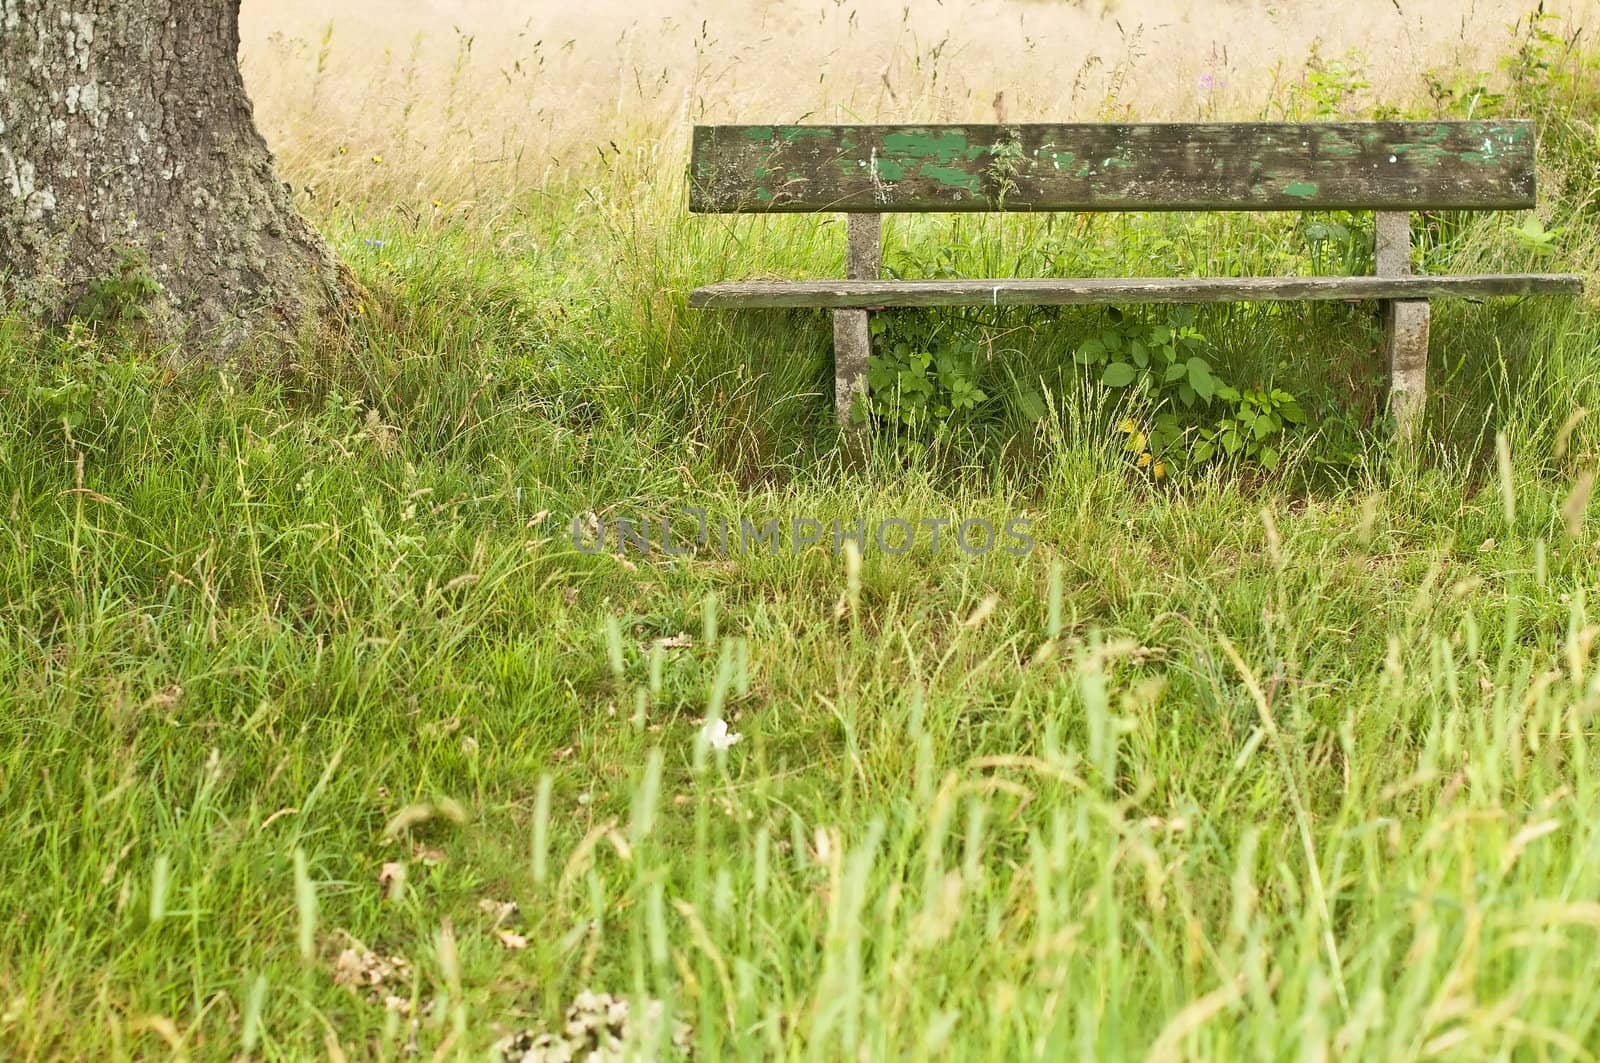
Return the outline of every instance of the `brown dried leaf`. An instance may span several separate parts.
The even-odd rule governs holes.
[[[518,904],[514,901],[498,901],[486,897],[479,900],[479,909],[485,913],[494,916],[493,926],[498,927],[517,916],[520,910]]]
[[[379,877],[379,883],[387,899],[392,901],[398,899],[404,884],[406,876],[406,866],[404,862],[398,861],[386,861],[381,867]]]

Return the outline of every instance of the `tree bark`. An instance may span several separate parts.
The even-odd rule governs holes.
[[[296,212],[289,189],[274,176],[271,154],[258,133],[238,65],[240,0],[0,0],[0,289],[6,302],[52,322],[135,295],[148,328],[188,359],[237,357],[264,334],[285,339],[354,301],[360,286],[314,229]]]

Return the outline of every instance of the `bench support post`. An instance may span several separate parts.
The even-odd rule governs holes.
[[[836,413],[840,424],[854,441],[859,441],[866,435],[865,422],[851,422],[852,408],[858,398],[865,402],[867,391],[867,374],[870,349],[869,311],[862,309],[834,310],[834,364]],[[847,214],[847,278],[854,280],[875,280],[879,278],[881,262],[881,214]]]
[[[1383,328],[1384,356],[1388,366],[1389,384],[1388,403],[1402,441],[1413,444],[1420,435],[1426,403],[1426,374],[1430,325],[1430,304],[1425,300],[1385,300],[1380,305]],[[1376,213],[1376,276],[1401,276],[1410,274],[1410,218],[1407,212],[1381,211]]]

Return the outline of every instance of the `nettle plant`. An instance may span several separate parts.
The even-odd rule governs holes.
[[[989,398],[976,383],[979,347],[972,330],[959,321],[937,315],[922,314],[907,316],[879,313],[872,317],[870,328],[873,350],[868,362],[868,381],[872,414],[880,420],[901,424],[914,429],[926,426],[931,421],[940,426],[977,410]]]
[[[1372,273],[1375,265],[1374,246],[1374,228],[1370,215],[1363,218],[1350,211],[1333,211],[1317,215],[1303,214],[1295,225],[1295,232],[1308,254],[1313,274],[1367,275]]]
[[[109,276],[92,281],[75,310],[73,317],[92,325],[126,323],[145,320],[148,316],[146,306],[151,299],[160,293],[161,287],[149,268],[141,252],[136,249],[124,249],[119,254],[119,263],[115,272]]]
[[[1122,393],[1124,415],[1115,427],[1134,465],[1157,480],[1212,464],[1247,462],[1273,471],[1279,466],[1287,437],[1308,421],[1295,396],[1279,388],[1238,385],[1217,367],[1209,340],[1197,329],[1194,309],[1180,306],[1153,317],[1134,317],[1114,307],[1106,312],[1096,331],[1076,346],[1074,360],[1107,387]],[[869,411],[876,421],[938,436],[984,412],[995,400],[978,384],[985,346],[982,324],[956,312],[923,310],[878,312],[871,318],[872,353],[868,361]],[[1330,216],[1327,220],[1303,222],[1300,234],[1318,266],[1370,272],[1371,243],[1354,217]],[[954,249],[939,246],[927,259],[902,250],[901,269],[888,268],[897,277],[908,269],[925,276],[964,276]],[[1046,403],[1031,392],[1019,397],[1019,407],[1032,420],[1045,415]]]
[[[1291,429],[1307,423],[1296,397],[1280,389],[1242,388],[1227,380],[1208,357],[1209,342],[1194,326],[1194,311],[1185,308],[1171,311],[1163,322],[1143,322],[1113,312],[1105,327],[1079,344],[1074,356],[1078,364],[1097,371],[1102,385],[1125,392],[1130,415],[1119,422],[1118,431],[1124,436],[1123,449],[1156,480],[1212,462],[1241,459],[1275,470],[1281,459],[1284,440]]]

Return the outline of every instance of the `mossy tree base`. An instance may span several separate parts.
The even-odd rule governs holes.
[[[207,5],[163,0],[0,0],[0,255],[5,300],[46,321],[58,322],[76,313],[99,284],[126,274],[131,261],[154,285],[143,285],[141,313],[148,329],[187,360],[234,358],[255,347],[254,339],[286,339],[352,304],[359,286],[320,236],[295,210],[289,188],[275,177],[270,151],[257,131],[238,65],[238,0]]]

